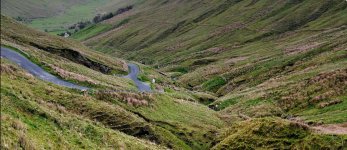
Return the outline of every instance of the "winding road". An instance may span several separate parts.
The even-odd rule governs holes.
[[[47,72],[37,65],[32,62],[28,59],[19,53],[15,51],[8,48],[2,47],[1,48],[1,57],[7,58],[9,60],[17,64],[27,71],[31,74],[41,79],[58,85],[75,89],[84,90],[88,90],[89,88],[77,85],[63,80]]]
[[[128,78],[134,81],[139,91],[144,92],[151,92],[151,87],[147,84],[139,80],[137,77],[140,71],[139,70],[138,66],[136,64],[128,63],[128,65],[130,72],[127,76],[124,77],[127,78]]]
[[[32,62],[21,54],[11,49],[3,47],[1,47],[1,57],[3,57],[17,64],[27,71],[31,74],[40,79],[62,86],[75,89],[82,90],[87,90],[90,88],[86,87],[80,86],[70,82],[66,81],[63,80],[47,72],[43,69],[34,63]],[[130,71],[129,75],[125,76],[125,78],[128,78],[134,81],[139,91],[144,92],[151,92],[151,90],[150,86],[143,82],[139,81],[137,77],[139,73],[139,69],[137,65],[129,63],[128,66],[130,70]]]

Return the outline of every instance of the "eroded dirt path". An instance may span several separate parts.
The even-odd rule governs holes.
[[[311,127],[311,128],[315,130],[319,133],[326,134],[334,134],[343,135],[347,135],[347,121],[346,123],[338,124],[331,124],[315,126]]]

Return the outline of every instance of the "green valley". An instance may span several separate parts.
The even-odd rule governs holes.
[[[1,4],[1,138],[0,149],[127,149],[131,150],[144,149],[206,150],[239,149],[328,149],[345,150],[347,145],[347,2],[342,0],[129,0],[64,0],[44,1],[30,0],[26,1],[4,0]],[[18,53],[45,71],[63,81],[87,88],[81,89],[61,86],[23,68],[23,64],[12,61],[5,54],[3,48]],[[55,34],[71,32],[72,36],[64,37]],[[141,85],[149,89],[143,91]],[[84,27],[78,28],[81,22]]]
[[[69,27],[78,22],[92,20],[95,15],[105,13],[118,11],[117,9],[130,5],[132,5],[139,2],[132,0],[127,1],[117,0],[56,0],[52,1],[46,0],[28,0],[24,1],[18,0],[1,0],[1,6],[2,14],[10,16],[20,21],[22,21],[34,28],[56,34],[66,31]]]

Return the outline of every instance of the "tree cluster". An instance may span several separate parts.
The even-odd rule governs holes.
[[[67,28],[70,30],[75,30],[75,32],[76,32],[83,29],[88,26],[92,24],[95,24],[101,22],[105,20],[107,20],[115,16],[119,15],[132,9],[133,7],[132,5],[121,8],[116,11],[117,12],[112,13],[112,12],[104,14],[98,14],[90,21],[81,21]]]

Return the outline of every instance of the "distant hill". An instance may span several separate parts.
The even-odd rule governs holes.
[[[26,1],[18,0],[1,0],[1,14],[6,15],[25,22],[29,25],[33,27],[42,31],[47,31],[55,33],[58,33],[67,29],[68,26],[72,25],[77,22],[82,21],[90,20],[99,13],[103,13],[115,11],[119,8],[132,4],[136,2],[135,0],[125,1],[127,0],[53,0],[55,1],[47,0],[24,0]]]

